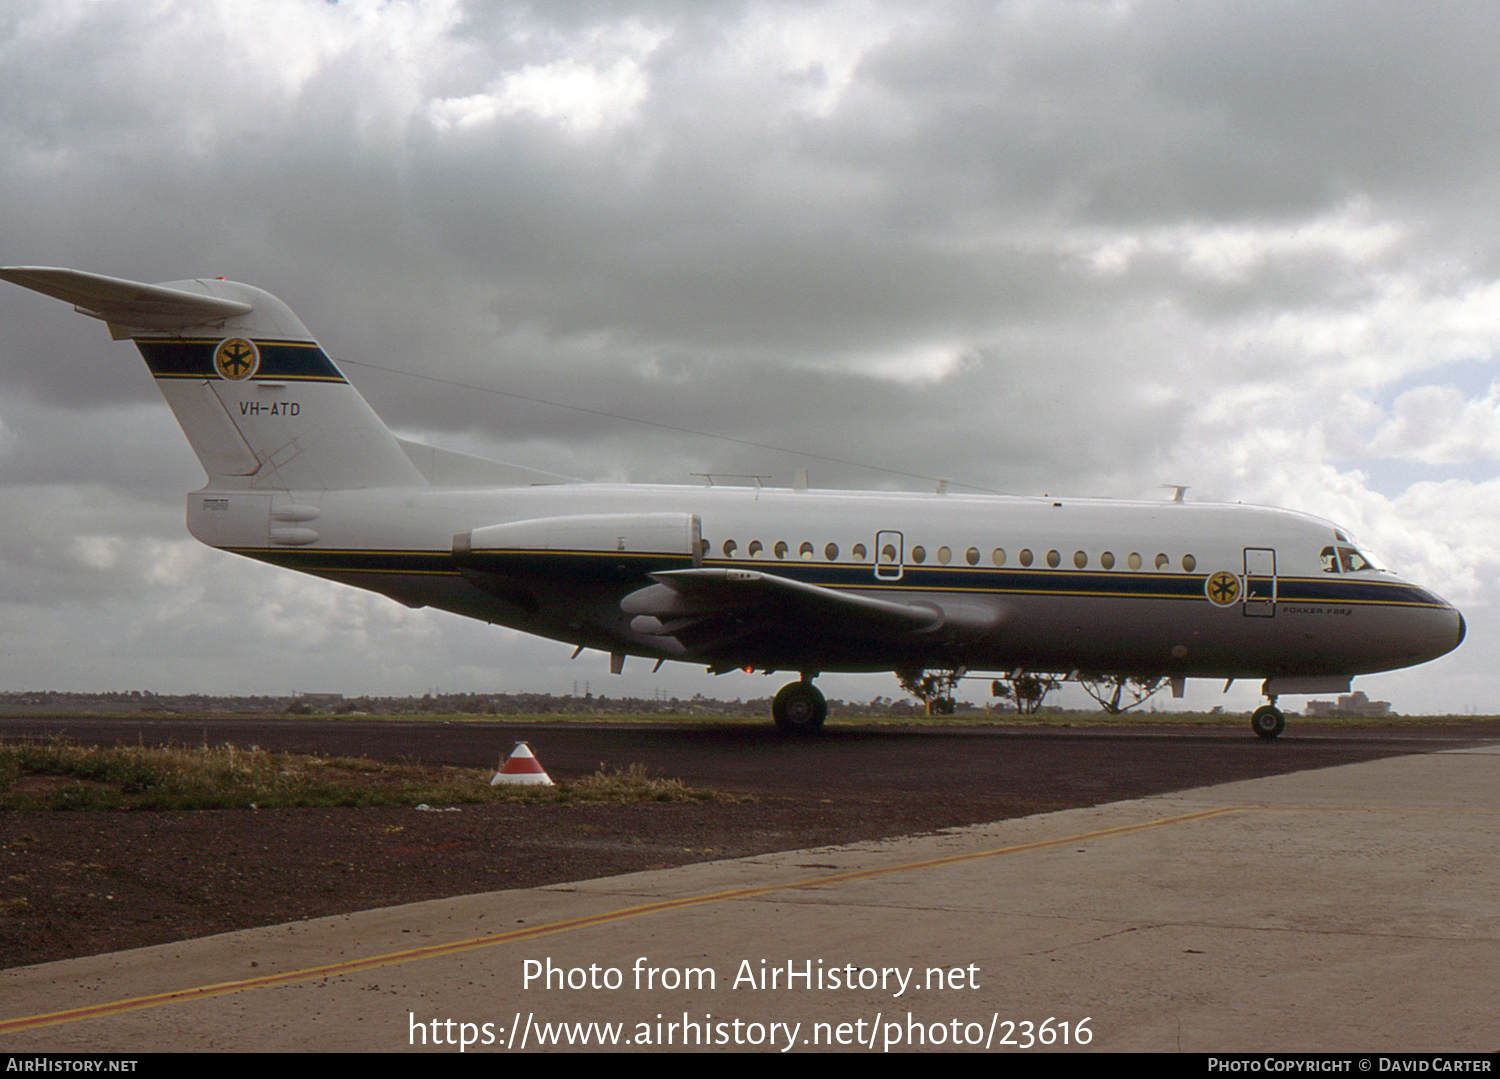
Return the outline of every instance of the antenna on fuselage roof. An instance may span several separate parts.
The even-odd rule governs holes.
[[[1170,500],[1175,503],[1181,503],[1185,502],[1185,493],[1189,488],[1190,485],[1166,484],[1161,484],[1163,488],[1175,491],[1174,497]]]
[[[699,473],[695,472],[688,474],[694,477],[703,478],[707,487],[715,486],[714,479],[749,479],[753,484],[758,491],[764,487],[762,481],[772,479],[770,475],[742,474],[710,473]]]

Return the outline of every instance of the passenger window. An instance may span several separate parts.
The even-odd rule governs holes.
[[[1101,565],[1104,569],[1108,570],[1112,569],[1115,563],[1115,558],[1111,552],[1107,551],[1102,554],[1100,559]]]
[[[1133,571],[1137,571],[1141,569],[1142,565],[1142,556],[1136,552],[1132,552],[1128,557],[1127,562],[1129,569]]]
[[[937,552],[937,558],[940,564],[947,565],[951,562],[952,554],[951,549],[947,546],[941,546]]]
[[[980,559],[980,553],[977,548],[971,547],[966,551],[966,560],[968,564],[972,566],[977,565]]]
[[[706,539],[700,539],[700,555],[706,555],[709,551],[711,547],[710,541]]]
[[[724,541],[723,548],[723,552],[726,557],[732,557],[737,549],[737,543],[732,539]]]
[[[1018,556],[1020,564],[1024,567],[1030,567],[1033,559],[1032,553],[1030,549],[1023,549]]]
[[[1047,552],[1046,559],[1048,566],[1052,568],[1057,568],[1060,563],[1060,553],[1054,549]]]
[[[925,547],[918,545],[912,548],[911,553],[912,561],[916,564],[920,564],[924,562],[926,557]]]
[[[837,544],[831,542],[826,545],[824,550],[825,558],[829,561],[834,561],[838,558],[839,550]]]
[[[1006,552],[1001,548],[995,548],[992,553],[992,562],[997,566],[1004,566],[1006,561]]]
[[[785,559],[789,549],[785,541],[777,541],[772,551],[777,559]]]
[[[855,559],[859,561],[864,561],[867,556],[867,550],[863,544],[856,544],[852,549],[852,554]]]
[[[799,548],[799,555],[802,560],[812,560],[814,556],[814,549],[811,543],[804,541]]]
[[[1165,553],[1158,553],[1155,559],[1155,565],[1158,570],[1166,568],[1170,564],[1170,560]]]
[[[1182,567],[1184,571],[1191,572],[1195,569],[1196,565],[1195,557],[1191,554],[1185,554],[1182,559]]]
[[[762,544],[758,539],[750,542],[748,549],[749,556],[753,558],[758,557],[763,548]]]
[[[887,544],[881,549],[880,556],[880,561],[884,563],[894,563],[896,560],[896,550],[893,544]]]
[[[1074,563],[1076,568],[1081,569],[1086,568],[1088,561],[1088,557],[1086,553],[1082,551],[1076,551],[1074,557]]]

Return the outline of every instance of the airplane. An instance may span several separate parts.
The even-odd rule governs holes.
[[[814,490],[716,484],[703,486],[590,483],[415,443],[393,435],[286,304],[258,288],[217,278],[147,284],[61,268],[9,267],[0,278],[64,301],[106,324],[113,340],[133,339],[209,477],[187,500],[187,529],[207,546],[380,593],[413,607],[431,606],[608,654],[615,674],[629,656],[700,663],[716,674],[736,669],[798,672],[774,697],[772,716],[782,732],[812,735],[825,721],[828,704],[813,682],[821,673],[934,669],[1163,679],[1181,696],[1186,678],[1259,679],[1266,701],[1250,718],[1255,735],[1274,740],[1285,728],[1279,695],[1348,692],[1352,676],[1421,664],[1454,650],[1466,636],[1464,616],[1434,594],[1375,565],[1338,525],[1302,513],[1236,504],[1098,499]]]

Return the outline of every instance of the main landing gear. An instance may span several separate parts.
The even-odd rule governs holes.
[[[811,682],[816,676],[816,672],[803,672],[802,680],[784,685],[773,700],[772,711],[775,724],[785,734],[812,735],[820,731],[827,716],[827,703],[823,695]]]
[[[1277,738],[1282,732],[1285,726],[1285,716],[1275,705],[1275,697],[1271,697],[1269,703],[1255,710],[1251,717],[1251,728],[1259,738],[1269,740]]]

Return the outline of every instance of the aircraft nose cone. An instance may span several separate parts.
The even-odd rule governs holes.
[[[1466,620],[1460,611],[1451,605],[1439,600],[1443,605],[1446,617],[1442,624],[1442,632],[1430,639],[1436,652],[1432,658],[1449,653],[1458,647],[1466,637],[1467,629]]]
[[[1406,617],[1403,647],[1408,653],[1403,665],[1427,662],[1452,652],[1465,640],[1468,624],[1460,611],[1433,593],[1422,591],[1420,595],[1427,605],[1409,609]]]

